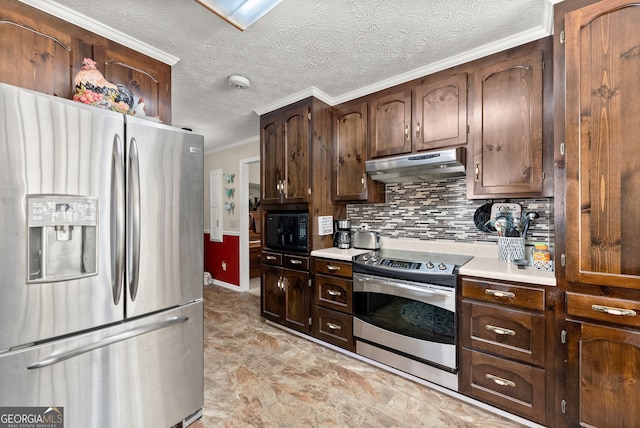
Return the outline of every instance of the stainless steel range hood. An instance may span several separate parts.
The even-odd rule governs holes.
[[[466,150],[462,147],[453,149],[441,150],[366,161],[366,170],[372,179],[386,183],[417,182],[461,176],[465,176]]]

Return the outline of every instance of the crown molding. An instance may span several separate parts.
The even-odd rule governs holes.
[[[311,87],[301,91],[257,109],[255,111],[259,116],[304,99],[312,96],[317,99],[331,106],[335,104],[334,98],[315,87]]]
[[[171,66],[175,65],[179,60],[179,58],[167,53],[152,46],[105,25],[93,19],[83,15],[55,2],[47,0],[18,0],[23,3],[36,8],[87,30],[109,39],[135,50]]]

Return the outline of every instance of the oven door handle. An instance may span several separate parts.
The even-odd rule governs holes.
[[[432,289],[418,286],[414,286],[403,283],[393,281],[389,281],[389,285],[411,291],[419,293],[426,294],[434,296],[440,296],[447,297],[451,296],[451,292]]]
[[[386,294],[390,294],[404,297],[408,294],[415,297],[421,297],[427,300],[435,296],[449,298],[454,296],[454,290],[441,290],[429,287],[429,285],[420,286],[416,286],[406,283],[395,281],[385,278],[373,277],[354,274],[353,277],[354,282],[353,291],[358,292],[376,292]]]

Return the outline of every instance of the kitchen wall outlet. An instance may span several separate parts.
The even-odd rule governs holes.
[[[227,270],[227,265],[225,261],[223,261],[222,264],[222,270],[225,271]]]

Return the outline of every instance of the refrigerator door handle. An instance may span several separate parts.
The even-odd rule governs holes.
[[[112,154],[111,187],[111,217],[115,225],[111,229],[111,245],[114,261],[111,265],[112,273],[112,293],[114,302],[117,306],[120,300],[124,283],[125,249],[125,192],[124,150],[120,136],[116,134],[113,141]]]
[[[137,145],[135,138],[131,138],[129,146],[129,177],[128,189],[129,191],[129,228],[131,235],[129,242],[128,255],[129,255],[128,262],[130,273],[128,287],[131,300],[135,301],[138,290],[140,251],[140,184],[139,155]]]
[[[124,332],[118,333],[103,339],[98,342],[90,343],[62,353],[51,355],[34,363],[27,366],[27,369],[38,369],[50,366],[75,357],[94,350],[112,345],[112,344],[138,336],[186,322],[190,318],[186,316],[174,317],[148,325],[139,327]]]

